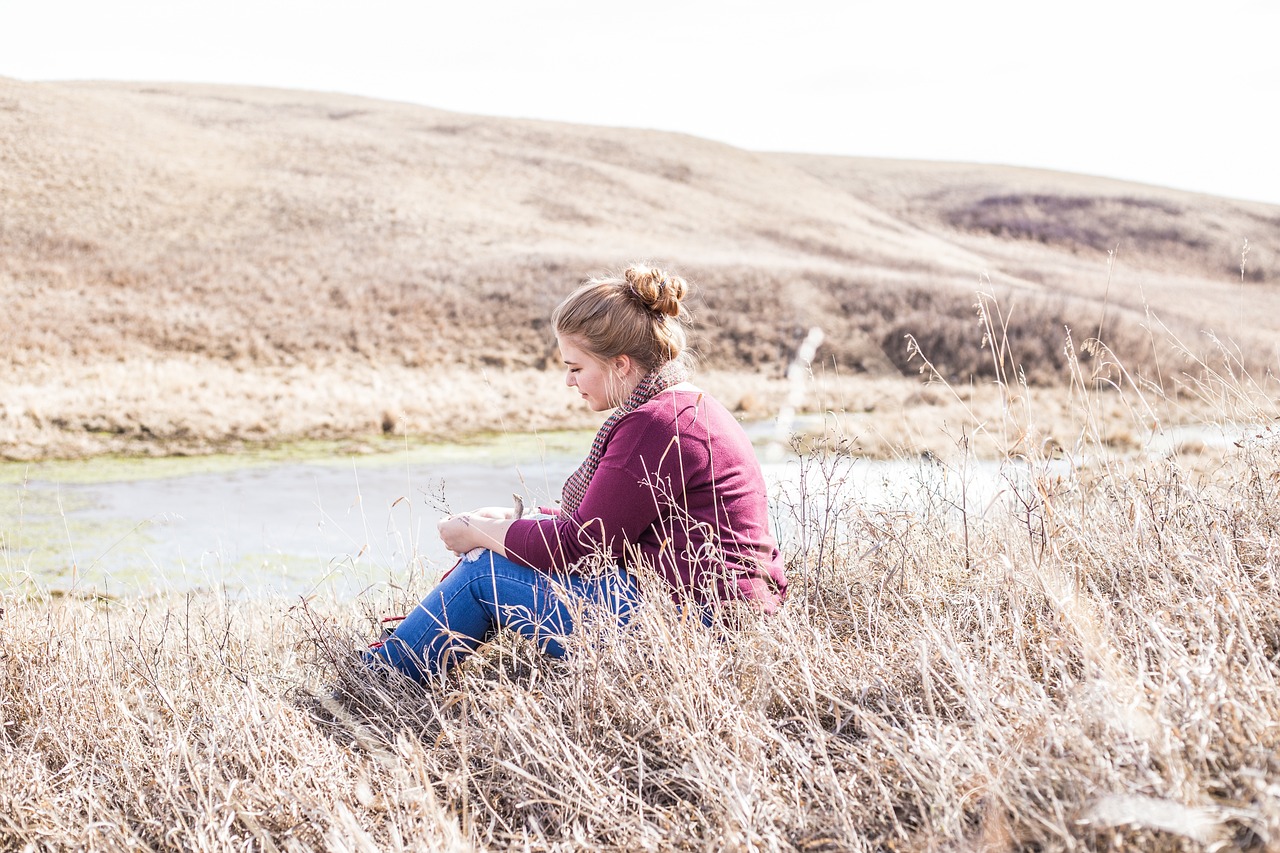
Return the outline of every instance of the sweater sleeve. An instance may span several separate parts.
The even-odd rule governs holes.
[[[551,519],[525,519],[514,521],[506,533],[504,545],[508,558],[530,567],[552,572],[567,571],[582,558],[595,553],[606,553],[616,560],[622,557],[628,545],[636,543],[644,531],[658,519],[660,500],[669,500],[677,495],[657,494],[658,489],[681,491],[682,485],[678,478],[667,476],[661,453],[667,442],[647,431],[643,423],[624,421],[617,425],[580,506],[572,513],[563,513]]]

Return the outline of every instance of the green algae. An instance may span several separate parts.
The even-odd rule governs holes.
[[[85,518],[84,512],[93,508],[92,502],[75,490],[31,491],[25,485],[3,484],[0,488],[0,587],[12,588],[34,580],[41,588],[109,590],[119,585],[133,587],[155,576],[155,565],[147,558],[148,548],[156,546],[157,540],[149,531],[152,522],[113,518]],[[103,560],[109,555],[113,564],[123,564],[129,568],[105,570]],[[78,547],[76,543],[103,543],[93,548]]]
[[[561,430],[536,433],[491,433],[472,435],[452,442],[376,437],[361,441],[305,441],[257,446],[240,451],[201,455],[152,457],[108,455],[79,460],[53,460],[33,462],[0,462],[0,486],[12,486],[34,481],[87,485],[228,472],[287,463],[378,467],[455,462],[526,462],[549,456],[586,453],[594,430]]]

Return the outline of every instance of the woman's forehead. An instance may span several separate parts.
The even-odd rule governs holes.
[[[561,354],[566,362],[573,361],[581,361],[589,358],[590,354],[583,346],[581,342],[571,335],[556,336]]]

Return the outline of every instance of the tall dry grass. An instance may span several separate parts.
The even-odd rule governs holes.
[[[999,462],[974,458],[968,431],[956,436],[953,451],[914,468],[917,485],[891,499],[870,500],[855,487],[856,456],[810,453],[776,507],[795,592],[779,616],[719,634],[678,619],[651,576],[645,605],[625,630],[589,620],[564,661],[543,660],[526,642],[503,637],[439,684],[424,686],[370,674],[354,658],[382,616],[412,607],[433,573],[412,562],[401,585],[373,591],[354,603],[229,601],[214,595],[120,601],[40,598],[25,587],[6,592],[0,624],[0,844],[6,849],[323,849],[1280,850],[1280,441],[1274,399],[1227,355],[1192,390],[1213,402],[1239,439],[1221,453],[1202,446],[1158,455],[1117,454],[1098,432],[1099,385],[1112,383],[1136,411],[1161,405],[1154,388],[1071,364],[1078,440],[1050,455],[1032,440],[1036,414],[1016,374],[999,372],[1005,416],[976,426],[1014,449]],[[979,500],[955,486],[994,466],[994,493]],[[998,360],[1000,315],[993,306],[982,315]],[[1097,363],[1108,363],[1107,348],[1091,341]]]

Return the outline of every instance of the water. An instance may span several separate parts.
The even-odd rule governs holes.
[[[425,460],[413,454],[257,464],[149,476],[145,461],[130,477],[82,482],[59,471],[33,470],[24,482],[6,484],[0,526],[5,538],[0,570],[9,585],[28,578],[46,589],[130,595],[158,590],[218,589],[232,594],[307,596],[318,592],[346,599],[375,584],[404,583],[412,570],[430,580],[455,561],[436,536],[434,522],[448,511],[509,503],[514,492],[528,497],[530,504],[547,505],[582,455],[563,451],[537,454],[531,461],[519,465],[506,453]],[[940,467],[926,463],[845,460],[835,465],[841,496],[868,503],[901,502],[905,495],[960,482]],[[795,506],[808,501],[819,513],[825,485],[821,471],[811,466],[802,492],[798,459],[763,462],[772,500],[788,508],[774,513],[779,538],[785,542]],[[1000,483],[996,466],[973,466],[964,487],[986,501]]]
[[[0,590],[29,583],[50,590],[127,595],[162,590],[215,589],[237,595],[306,596],[321,593],[347,599],[376,584],[404,584],[414,571],[429,581],[455,561],[435,534],[435,521],[447,512],[508,503],[517,492],[530,504],[549,504],[590,446],[590,432],[508,437],[485,444],[413,449],[374,455],[335,454],[308,459],[233,457],[187,460],[95,461],[0,468]],[[1015,465],[973,461],[961,467],[918,461],[847,460],[825,467],[837,476],[842,500],[907,509],[931,499],[982,513],[1029,475]],[[759,441],[779,538],[786,547],[789,519],[821,512],[826,496],[821,467],[810,463],[801,489],[801,463],[793,456],[778,457],[769,439],[771,424],[748,429]],[[1068,462],[1051,462],[1043,473],[1070,476]]]
[[[454,561],[435,534],[435,523],[444,513],[510,502],[515,492],[545,505],[582,456],[562,451],[536,454],[520,465],[499,449],[462,448],[457,454],[408,452],[386,455],[303,461],[217,464],[216,469],[150,476],[144,461],[118,479],[96,479],[92,468],[34,466],[0,486],[0,575],[8,586],[29,580],[46,589],[128,595],[162,590],[219,589],[233,594],[305,596],[320,592],[348,598],[374,583],[403,582],[411,569],[432,577]]]

